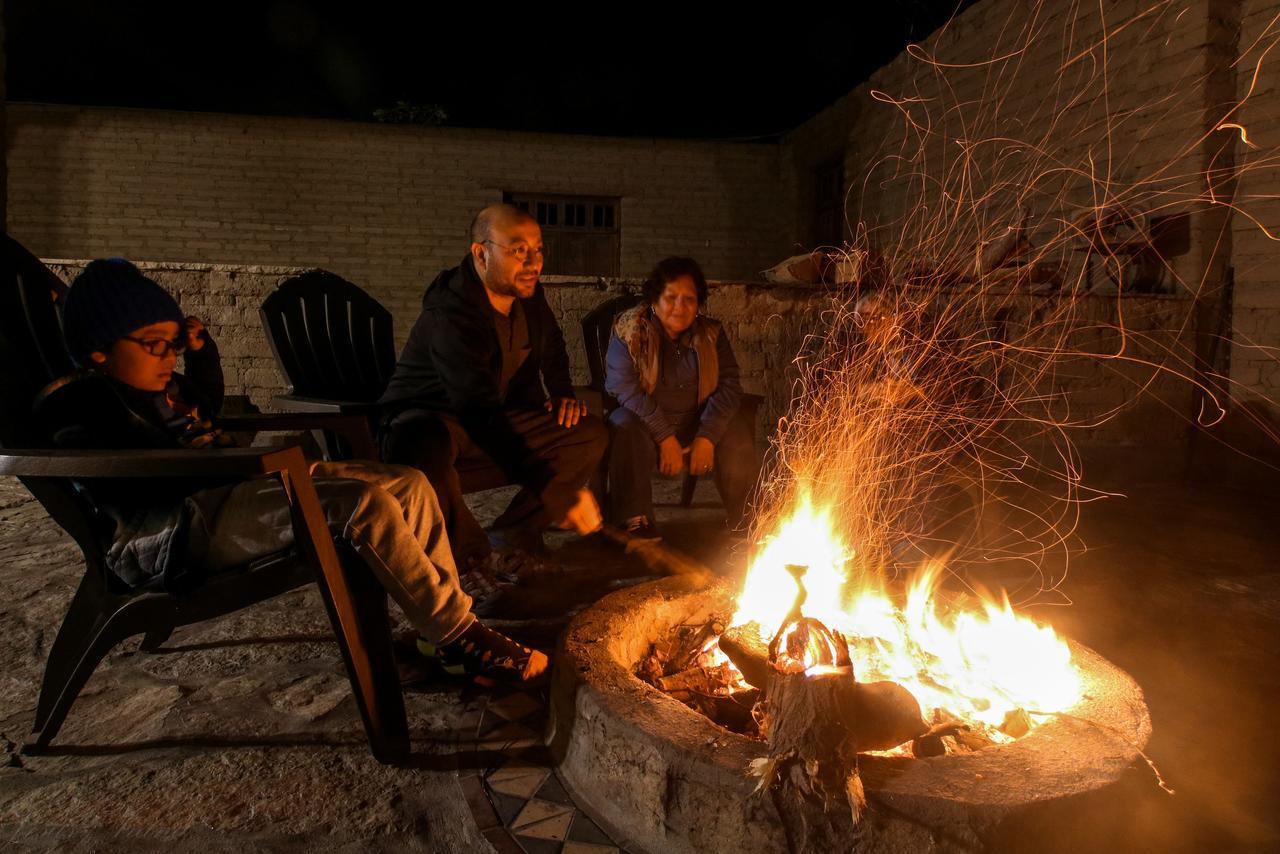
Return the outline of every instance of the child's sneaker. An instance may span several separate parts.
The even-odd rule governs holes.
[[[466,676],[483,685],[492,685],[500,683],[529,685],[539,680],[548,671],[549,661],[545,654],[522,645],[502,634],[485,626],[477,620],[456,640],[446,645],[437,645],[420,637],[417,642],[418,651],[427,657],[436,659],[444,671],[454,676]]]

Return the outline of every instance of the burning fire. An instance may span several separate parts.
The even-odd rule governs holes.
[[[992,732],[1014,711],[1061,712],[1072,708],[1082,697],[1081,676],[1071,661],[1069,647],[1050,629],[1014,612],[1007,599],[980,599],[980,609],[961,610],[941,607],[935,595],[942,567],[940,563],[927,564],[909,586],[905,607],[899,607],[872,578],[855,570],[855,553],[834,531],[830,509],[814,507],[807,496],[753,560],[731,625],[757,624],[766,643],[783,623],[798,591],[787,565],[806,565],[804,614],[847,636],[854,672],[859,681],[891,680],[908,689],[919,702],[926,721],[937,711]],[[827,663],[810,651],[805,661],[813,670]]]

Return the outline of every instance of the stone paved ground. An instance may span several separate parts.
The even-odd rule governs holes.
[[[158,655],[139,653],[136,639],[111,652],[74,705],[49,755],[29,756],[15,752],[29,729],[45,657],[82,572],[77,549],[14,478],[0,478],[0,749],[0,835],[0,841],[25,849],[78,851],[304,849],[457,851],[491,850],[467,800],[475,797],[473,773],[501,765],[503,753],[527,746],[493,728],[492,696],[450,682],[428,681],[409,690],[407,704],[419,768],[384,768],[369,756],[362,729],[324,610],[315,588],[300,589],[234,615],[178,630]],[[550,648],[567,615],[622,583],[631,583],[638,571],[609,550],[601,551],[565,535],[552,538],[566,564],[565,574],[536,581],[520,598],[518,619],[506,623],[512,633]],[[512,490],[497,490],[476,497],[480,521],[496,517]],[[673,532],[723,516],[711,505],[685,512]],[[702,545],[721,553],[713,536]],[[663,486],[672,502],[674,483]]]
[[[236,615],[178,631],[159,655],[138,654],[135,641],[110,654],[73,708],[51,755],[27,756],[14,751],[29,729],[43,659],[80,574],[76,549],[13,479],[0,479],[0,764],[0,841],[21,850],[115,851],[348,850],[494,851],[515,851],[500,824],[541,828],[545,838],[521,837],[525,851],[608,851],[607,840],[562,846],[547,829],[564,824],[553,779],[504,758],[523,749],[537,713],[528,703],[431,681],[413,687],[407,699],[418,762],[412,769],[388,769],[370,759],[326,619],[315,591],[302,589]],[[1130,498],[1087,506],[1083,534],[1092,549],[1074,559],[1064,590],[1074,604],[1036,612],[1132,672],[1146,691],[1156,729],[1149,750],[1179,794],[1174,799],[1152,794],[1137,809],[1116,817],[1116,835],[1126,849],[1255,851],[1280,847],[1280,821],[1271,805],[1280,781],[1274,702],[1280,695],[1280,534],[1276,504],[1242,495],[1163,487],[1135,490]],[[606,551],[563,537],[557,543],[566,572],[531,587],[513,631],[549,646],[562,620],[565,600],[586,603],[637,572]],[[661,510],[669,540],[713,563],[734,560],[718,531],[714,492],[702,484],[694,510]],[[493,517],[504,493],[482,495],[479,515]],[[534,817],[524,801],[511,800],[526,787],[547,814]],[[478,774],[494,768],[510,769],[489,778],[488,800]],[[514,710],[531,718],[507,724]]]

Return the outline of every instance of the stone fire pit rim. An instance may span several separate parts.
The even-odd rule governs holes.
[[[615,592],[575,618],[562,636],[553,680],[551,744],[567,783],[591,802],[587,811],[643,848],[657,845],[636,827],[659,828],[662,847],[684,851],[672,834],[672,813],[679,801],[720,789],[727,803],[746,802],[756,782],[746,775],[749,762],[765,753],[765,744],[730,732],[634,676],[633,667],[658,636],[680,622],[698,621],[727,608],[733,592],[730,582],[671,578]],[[861,765],[871,800],[907,811],[968,810],[1002,815],[1034,803],[1085,795],[1115,782],[1138,756],[1150,734],[1150,721],[1140,688],[1123,672],[1083,645],[1070,641],[1074,661],[1088,674],[1088,695],[1071,714],[1103,724],[1101,728],[1069,717],[1048,721],[1020,740],[969,754],[928,759],[865,757]],[[626,767],[614,787],[596,777],[593,758],[632,766],[638,779],[628,785]],[[638,778],[645,774],[663,777],[645,798]],[[614,800],[632,798],[614,810]]]

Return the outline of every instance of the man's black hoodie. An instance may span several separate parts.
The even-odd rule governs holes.
[[[540,461],[532,472],[526,469],[530,455],[523,439],[512,426],[507,413],[516,410],[541,410],[549,396],[570,398],[574,396],[564,338],[539,284],[531,298],[520,300],[528,326],[530,353],[509,382],[505,398],[500,397],[502,353],[487,294],[469,255],[458,267],[441,272],[425,291],[422,308],[381,401],[385,411],[384,424],[406,409],[422,409],[455,416],[470,438],[513,480],[541,495],[553,474],[547,464]],[[547,508],[553,515],[566,508]]]

